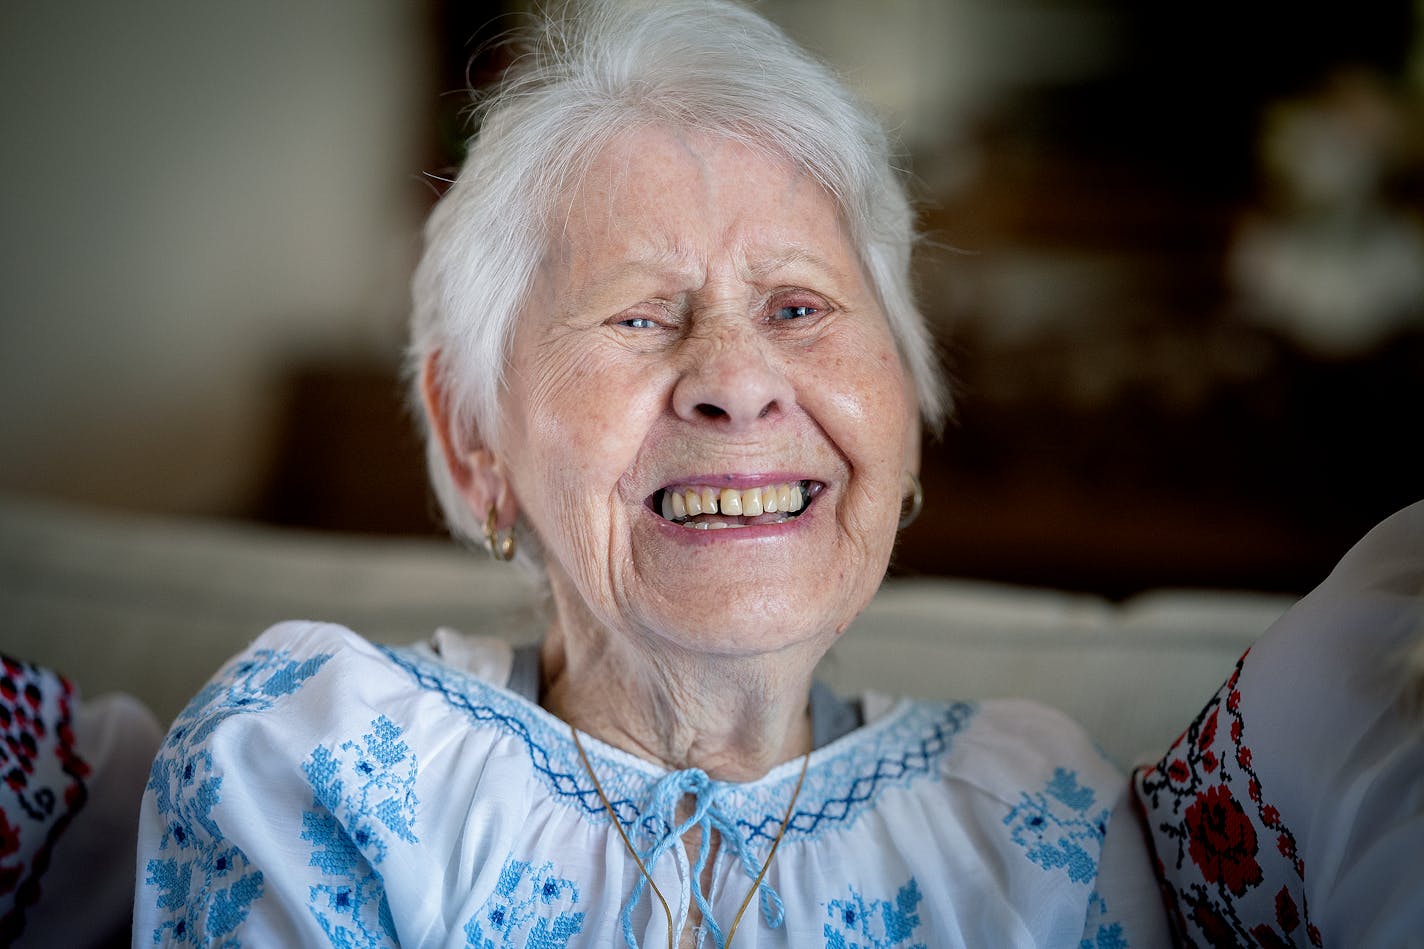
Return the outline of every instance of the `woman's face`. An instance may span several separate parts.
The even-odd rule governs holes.
[[[654,128],[626,135],[604,151],[570,194],[515,335],[498,456],[521,509],[542,539],[561,623],[581,624],[590,618],[616,632],[658,639],[695,651],[744,656],[835,637],[865,605],[881,581],[893,544],[905,467],[918,437],[913,395],[887,324],[833,202],[816,183],[792,168],[725,140]]]

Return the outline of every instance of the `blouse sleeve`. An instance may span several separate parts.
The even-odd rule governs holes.
[[[134,945],[306,945],[347,943],[374,946],[397,944],[382,890],[364,852],[321,804],[321,764],[298,750],[313,747],[331,704],[333,685],[341,676],[330,633],[314,623],[289,623],[275,627],[231,662],[195,697],[174,723],[153,764],[141,810],[134,919]],[[303,875],[321,857],[335,880],[328,892],[315,892]]]
[[[971,744],[986,753],[962,758],[956,764],[961,778],[985,794],[985,810],[966,816],[965,823],[1001,837],[1003,875],[1015,905],[1023,908],[1021,921],[1033,945],[1076,946],[1086,949],[1153,949],[1170,945],[1167,924],[1126,776],[1101,753],[1081,727],[1058,712],[1030,702],[994,700],[983,702]],[[972,945],[1008,944],[1007,931],[986,930],[965,941]]]
[[[1200,944],[1399,946],[1409,944],[1424,931],[1424,860],[1424,722],[1418,705],[1424,680],[1424,502],[1389,518],[1351,551],[1322,585],[1279,620],[1247,654],[1171,749],[1158,761],[1134,774],[1135,793],[1148,822],[1160,882],[1179,938]]]

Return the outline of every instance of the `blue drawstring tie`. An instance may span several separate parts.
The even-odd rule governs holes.
[[[659,859],[694,827],[700,827],[701,836],[697,860],[691,872],[692,893],[718,949],[725,949],[724,936],[701,889],[701,878],[710,854],[711,831],[718,831],[724,847],[729,847],[749,878],[755,880],[762,869],[756,862],[745,837],[734,822],[715,807],[733,785],[712,780],[704,771],[695,768],[668,774],[655,785],[640,825],[650,833],[659,824],[668,829],[654,845],[638,855],[650,875]],[[778,928],[784,920],[784,904],[774,888],[764,878],[758,888],[763,918],[769,928]],[[639,949],[632,927],[632,913],[642,898],[647,880],[640,873],[619,917],[628,949]],[[693,795],[695,804],[691,814],[679,824],[675,824],[677,806],[685,795]]]

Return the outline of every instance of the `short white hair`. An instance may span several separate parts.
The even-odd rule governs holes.
[[[757,13],[725,0],[657,0],[653,2],[596,1],[577,4],[577,14],[544,19],[531,33],[531,47],[480,104],[481,123],[458,177],[433,210],[425,229],[425,251],[415,274],[409,369],[418,396],[422,368],[435,352],[448,422],[455,431],[478,431],[483,441],[498,450],[500,395],[516,319],[529,293],[550,236],[550,221],[567,189],[610,142],[634,128],[665,126],[721,136],[802,169],[836,201],[913,380],[923,423],[938,430],[949,403],[931,336],[914,300],[909,266],[915,238],[914,216],[883,126],[830,71]],[[477,542],[483,534],[483,512],[471,512],[455,486],[428,417],[424,421],[432,484],[453,534]]]

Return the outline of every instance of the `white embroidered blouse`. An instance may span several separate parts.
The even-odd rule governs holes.
[[[459,649],[387,648],[330,624],[295,622],[276,626],[225,667],[177,719],[155,761],[141,816],[134,945],[553,947],[667,944],[667,919],[617,833],[563,721],[504,687],[510,667],[492,640],[469,640]],[[736,947],[856,947],[1055,946],[1111,948],[1162,945],[1165,918],[1123,776],[1061,715],[1027,702],[933,703],[865,697],[865,725],[815,750],[780,849],[735,936]],[[697,946],[718,946],[777,836],[802,764],[794,760],[745,785],[714,781],[698,770],[669,772],[585,735],[582,741],[613,808],[672,910],[677,943],[691,904],[702,906],[703,924],[689,935]],[[721,840],[705,876],[674,832],[676,806],[688,794],[695,800],[692,819]]]

